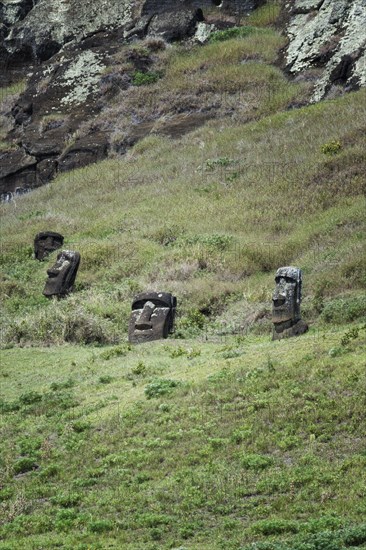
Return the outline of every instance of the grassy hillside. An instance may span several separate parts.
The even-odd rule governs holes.
[[[4,350],[2,377],[2,464],[0,481],[3,519],[0,549],[52,548],[83,549],[111,548],[138,549],[182,548],[193,549],[329,550],[366,547],[365,421],[366,377],[363,347],[366,327],[358,329],[311,333],[299,339],[273,343],[266,337],[230,338],[216,344],[197,339],[184,342],[162,342],[131,348],[126,345],[105,348],[67,347],[51,349]]]
[[[0,382],[0,549],[136,549],[335,550],[366,547],[365,318],[366,309],[365,190],[364,136],[366,90],[308,106],[309,84],[288,82],[275,63],[284,39],[274,29],[258,29],[222,34],[205,46],[160,49],[154,64],[157,76],[121,93],[101,114],[97,124],[115,125],[115,150],[134,114],[152,131],[125,154],[67,174],[9,204],[1,205],[2,259],[2,314]],[[146,289],[172,291],[178,298],[178,317],[175,338],[133,348],[127,344],[127,325],[133,294]],[[290,264],[301,267],[304,275],[302,312],[311,329],[305,336],[272,343],[270,312],[275,269]],[[47,267],[54,263],[56,254],[41,264],[31,257],[34,234],[45,230],[60,231],[65,237],[65,247],[80,251],[82,259],[74,293],[60,302],[42,297]],[[181,136],[199,104],[207,124]],[[176,123],[175,139],[159,133],[168,121]],[[251,24],[271,21],[264,9]]]

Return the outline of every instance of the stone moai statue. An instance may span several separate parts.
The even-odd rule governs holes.
[[[42,232],[37,234],[34,240],[34,251],[35,259],[42,261],[52,252],[62,247],[64,241],[64,237],[60,234],[55,232]]]
[[[147,292],[136,295],[132,304],[132,310],[129,323],[129,331],[128,338],[130,343],[141,343],[158,339],[167,338],[169,333],[173,332],[177,300],[172,294],[164,292]]]
[[[58,254],[56,262],[52,267],[47,270],[48,277],[43,293],[46,297],[58,296],[56,297],[64,297],[71,291],[76,277],[80,262],[80,253],[68,250],[63,250]]]
[[[302,278],[302,271],[298,268],[289,266],[279,268],[276,273],[275,279],[276,285],[272,298],[272,322],[274,323],[273,336],[273,340],[276,340],[302,334],[308,330],[308,326],[305,322],[301,320],[300,310]]]

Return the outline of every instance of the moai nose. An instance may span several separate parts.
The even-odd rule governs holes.
[[[285,304],[286,300],[286,296],[282,294],[279,292],[275,292],[273,295],[273,303],[275,307],[279,307]]]
[[[153,303],[149,301],[144,304],[144,306],[143,310],[141,313],[138,319],[136,320],[135,325],[136,329],[140,330],[144,330],[152,328],[151,316],[156,307],[154,303]]]

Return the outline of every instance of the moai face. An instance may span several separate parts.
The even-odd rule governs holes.
[[[49,269],[47,271],[48,276],[43,293],[46,297],[50,297],[54,296],[63,297],[71,291],[76,277],[80,261],[80,253],[68,250],[64,250],[58,254],[56,263]]]
[[[302,276],[301,270],[295,267],[290,266],[288,267],[282,267],[277,270],[275,279],[276,285],[272,298],[272,321],[274,324],[274,329],[273,338],[276,339],[283,337],[293,336],[304,333],[308,328],[307,324],[301,320],[300,311],[301,296]]]
[[[276,287],[272,297],[273,303],[272,319],[274,324],[292,321],[296,322],[300,317],[301,283],[302,279],[301,270],[294,267],[282,267],[277,270],[275,279]]]
[[[41,232],[36,235],[34,242],[34,252],[36,260],[42,261],[52,252],[62,247],[64,240],[64,238],[61,234],[53,232]]]
[[[175,313],[176,309],[176,298],[169,293],[147,292],[136,296],[132,304],[132,310],[129,325],[129,342],[134,343],[140,343],[165,338],[173,331]]]

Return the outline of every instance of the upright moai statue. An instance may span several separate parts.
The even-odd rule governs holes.
[[[290,266],[278,268],[275,278],[276,286],[272,298],[272,321],[274,325],[273,334],[273,340],[276,340],[302,334],[308,330],[308,326],[301,318],[300,311],[302,279],[302,271],[298,268]]]
[[[128,339],[132,343],[140,343],[165,338],[167,338],[169,334],[173,332],[177,300],[172,294],[164,292],[145,292],[135,296],[132,305],[132,310],[130,318]]]
[[[34,255],[36,260],[42,261],[47,258],[50,253],[62,247],[63,246],[64,238],[61,234],[54,232],[49,231],[45,232],[41,232],[37,234],[34,240]]]
[[[75,281],[80,262],[80,253],[68,250],[64,250],[57,255],[57,260],[53,266],[47,270],[48,277],[43,293],[45,296],[50,298],[56,296],[60,298],[65,296],[72,291],[73,285]]]

